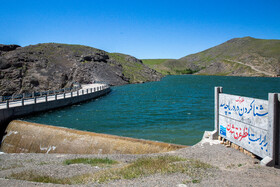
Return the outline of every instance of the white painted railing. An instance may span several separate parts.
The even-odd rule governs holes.
[[[85,86],[85,88],[80,89],[76,91],[65,92],[61,93],[56,93],[52,95],[49,95],[47,94],[43,96],[35,96],[35,94],[33,94],[33,96],[29,98],[22,97],[22,98],[18,100],[10,99],[0,103],[0,110],[3,109],[5,109],[13,107],[17,107],[21,106],[28,105],[45,102],[57,100],[74,97],[100,91],[105,89],[109,87],[108,85],[104,84],[103,85],[97,84],[99,86],[94,86],[94,84],[93,84],[89,86]]]

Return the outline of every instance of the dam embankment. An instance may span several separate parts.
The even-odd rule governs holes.
[[[3,139],[1,147],[1,151],[8,153],[52,153],[75,154],[143,154],[165,152],[187,147],[187,146],[144,140],[117,136],[70,129],[34,123],[16,120],[13,120],[8,126],[6,130],[6,134]]]
[[[100,97],[107,94],[111,91],[110,87],[106,85],[98,85],[97,87],[92,85],[85,85],[83,88],[77,91],[73,92],[58,94],[48,96],[40,97],[36,97],[28,99],[22,99],[18,101],[11,101],[13,102],[8,101],[5,103],[1,103],[0,108],[0,137],[2,140],[6,128],[10,121],[19,117],[25,116],[54,109],[68,106]]]

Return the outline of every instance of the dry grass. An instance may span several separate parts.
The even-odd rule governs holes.
[[[173,163],[181,161],[185,161],[186,160],[178,157],[170,156],[162,156],[160,157],[155,157],[141,158],[126,166],[122,168],[114,168],[107,170],[102,171],[95,174],[89,179],[90,181],[102,183],[110,180],[125,179],[131,179],[135,178],[142,177],[158,173],[172,173],[172,171],[176,168],[176,164],[171,164]]]
[[[93,166],[106,166],[114,164],[115,164],[119,163],[117,161],[106,158],[105,159],[103,158],[77,158],[75,159],[68,159],[63,162],[64,165],[79,164],[89,164]]]
[[[8,177],[6,178],[9,178],[21,180],[31,181],[36,182],[47,183],[64,184],[73,184],[74,181],[71,181],[71,179],[58,179],[53,177],[40,175],[34,171],[25,171],[23,172],[17,173],[13,173]]]
[[[211,165],[202,162],[198,160],[188,159],[181,158],[176,156],[167,156],[149,157],[141,158],[131,163],[119,168],[113,168],[105,169],[95,173],[86,174],[69,178],[61,179],[57,179],[49,176],[45,176],[39,175],[32,171],[24,172],[10,175],[10,178],[39,182],[51,183],[64,184],[75,184],[98,183],[102,183],[107,182],[112,180],[129,179],[144,177],[155,174],[167,174],[179,172],[184,173],[192,178],[193,183],[200,181],[206,171],[205,170],[212,167]]]

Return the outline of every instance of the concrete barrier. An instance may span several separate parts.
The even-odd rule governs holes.
[[[174,150],[186,147],[186,146],[151,141],[131,138],[117,136],[76,130],[28,122],[16,120],[13,120],[8,126],[6,130],[6,134],[3,139],[1,151],[8,153],[53,153],[76,154],[143,154],[165,152]]]

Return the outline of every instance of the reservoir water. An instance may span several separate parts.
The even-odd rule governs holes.
[[[88,131],[102,133],[166,142],[187,145],[192,145],[198,142],[201,138],[205,130],[213,130],[214,126],[214,86],[222,86],[224,93],[239,95],[264,99],[268,99],[268,93],[280,93],[280,78],[250,77],[232,77],[210,76],[184,75],[178,76],[168,76],[164,78],[159,82],[151,82],[143,84],[137,84],[113,87],[111,93],[101,98],[77,105],[23,118],[21,119],[27,121]]]

